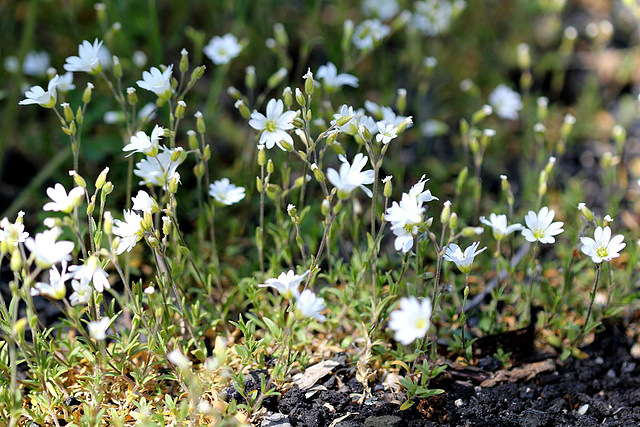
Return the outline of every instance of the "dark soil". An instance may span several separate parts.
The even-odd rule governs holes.
[[[266,407],[271,410],[262,421],[262,426],[330,426],[334,427],[377,426],[525,426],[529,427],[582,426],[640,426],[640,361],[633,358],[630,353],[631,343],[620,326],[609,326],[597,335],[594,342],[583,350],[590,356],[586,360],[571,359],[564,362],[546,357],[556,367],[527,380],[499,383],[492,387],[480,386],[481,381],[497,377],[489,370],[496,370],[497,364],[488,357],[467,372],[452,367],[432,383],[433,387],[445,389],[444,394],[427,399],[420,399],[409,409],[401,411],[398,404],[390,402],[392,395],[380,385],[373,388],[373,396],[360,405],[357,401],[362,392],[362,385],[349,376],[349,370],[339,368],[318,382],[320,390],[315,392],[300,390],[297,385],[290,389],[277,401]],[[540,354],[522,362],[522,369],[543,358]]]

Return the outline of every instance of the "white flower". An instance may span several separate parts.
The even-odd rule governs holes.
[[[49,271],[49,283],[43,282],[37,282],[31,290],[31,296],[40,295],[44,295],[57,300],[64,298],[66,294],[66,282],[71,276],[67,271],[67,262],[63,260],[60,272],[54,264]]]
[[[408,194],[413,198],[417,199],[420,203],[424,203],[429,202],[435,200],[439,199],[431,194],[430,190],[424,190],[424,186],[428,180],[424,174],[417,183],[412,186]]]
[[[373,15],[383,20],[388,20],[394,17],[398,12],[400,8],[397,0],[364,0],[362,7],[364,13],[369,16]]]
[[[19,102],[20,105],[26,105],[37,104],[45,108],[53,108],[57,101],[57,86],[59,82],[59,76],[55,75],[48,83],[47,92],[41,87],[37,85],[30,88],[25,94],[25,99]]]
[[[74,250],[74,243],[69,241],[55,241],[63,231],[58,228],[53,228],[40,233],[36,234],[34,239],[30,237],[25,240],[25,245],[35,258],[36,263],[41,269],[49,268],[53,265],[61,261],[71,259],[70,253]]]
[[[155,93],[159,97],[163,99],[168,99],[171,95],[171,81],[173,65],[171,65],[162,72],[157,68],[153,67],[148,71],[144,71],[142,75],[143,79],[136,82],[139,87]]]
[[[180,369],[184,369],[188,367],[189,365],[189,359],[183,354],[178,350],[174,350],[167,354],[167,360],[175,365]]]
[[[354,87],[358,87],[358,78],[352,75],[344,73],[339,74],[336,67],[333,63],[329,62],[327,64],[319,67],[316,75],[317,79],[323,81],[322,85],[325,90],[332,92],[345,85]]]
[[[338,190],[338,194],[340,198],[347,198],[352,191],[359,187],[371,198],[373,193],[363,185],[373,184],[375,177],[374,171],[370,170],[362,172],[363,167],[367,164],[368,160],[362,153],[357,153],[351,165],[345,156],[341,155],[338,157],[342,163],[340,167],[339,173],[334,169],[330,167],[327,171],[327,177],[331,184],[335,186]]]
[[[132,211],[128,211],[124,210],[124,221],[116,219],[114,221],[113,234],[120,237],[120,241],[117,248],[117,254],[120,255],[126,251],[129,252],[143,236],[143,232],[141,222],[143,217]]]
[[[69,213],[80,204],[84,195],[84,190],[80,187],[75,187],[67,193],[63,185],[58,182],[55,186],[47,189],[47,194],[52,201],[45,204],[43,208],[44,211],[53,211]]]
[[[370,49],[378,45],[390,32],[390,27],[384,24],[378,19],[370,19],[362,22],[355,30],[352,37],[352,42],[358,50],[363,50]]]
[[[264,144],[268,150],[273,148],[274,144],[283,150],[286,149],[281,145],[281,141],[285,141],[291,146],[293,146],[293,139],[286,131],[294,128],[293,121],[296,116],[296,112],[292,111],[288,111],[284,112],[284,105],[282,100],[271,99],[267,104],[266,109],[266,116],[256,111],[251,114],[250,126],[257,130],[262,131],[258,144]]]
[[[430,319],[432,308],[430,299],[426,298],[421,301],[414,297],[402,298],[400,302],[400,308],[390,314],[389,328],[395,332],[394,339],[404,345],[408,345],[417,339],[425,336],[430,326]]]
[[[170,179],[176,171],[178,166],[186,159],[187,154],[183,152],[176,161],[172,163],[171,158],[176,149],[171,149],[161,146],[160,148],[162,151],[154,157],[147,156],[147,158],[142,160],[136,164],[135,175],[141,177],[140,185],[150,185],[163,186],[167,185]]]
[[[320,313],[326,308],[323,298],[318,298],[311,290],[307,289],[296,296],[296,312],[300,315],[306,317],[312,317],[321,322],[327,319],[325,316]]]
[[[520,224],[514,224],[507,226],[507,218],[505,214],[498,215],[491,213],[488,221],[484,216],[480,216],[480,222],[491,227],[493,234],[494,238],[499,241],[504,239],[510,234],[515,231],[521,231],[524,227]]]
[[[158,152],[159,144],[160,139],[164,136],[164,128],[156,125],[152,131],[151,136],[149,136],[143,131],[139,131],[134,135],[131,136],[130,143],[123,147],[122,151],[132,151],[127,156],[127,157],[137,152],[152,156]]]
[[[418,200],[406,193],[403,193],[400,203],[394,201],[385,214],[385,219],[392,224],[391,229],[396,237],[394,245],[396,250],[406,253],[412,248],[413,244],[414,236],[418,234],[419,228],[423,221],[423,212],[426,210]]]
[[[203,48],[203,52],[217,65],[226,64],[239,55],[243,48],[236,37],[232,34],[226,34],[222,37],[214,36],[207,45]]]
[[[24,214],[21,210],[15,223],[11,223],[5,216],[0,222],[0,242],[4,242],[6,241],[9,246],[16,246],[20,243],[26,242],[24,241],[29,237],[29,233],[24,231],[24,225],[22,221],[22,217]],[[11,250],[8,246],[5,250]]]
[[[472,263],[475,257],[487,249],[486,246],[478,251],[479,242],[475,242],[463,251],[461,249],[457,244],[453,243],[449,244],[445,251],[444,258],[449,261],[454,262],[458,268],[463,274],[467,274],[470,272]]]
[[[70,302],[72,306],[80,304],[86,304],[90,301],[92,290],[89,280],[84,279],[82,280],[72,280],[71,284],[74,291],[70,296]]]
[[[136,196],[132,198],[133,205],[132,209],[144,212],[153,213],[157,212],[159,208],[157,203],[147,192],[143,190],[139,190]]]
[[[282,295],[286,298],[290,299],[297,296],[299,293],[298,289],[300,284],[309,273],[309,270],[305,271],[302,275],[298,275],[292,270],[290,270],[286,273],[282,273],[276,278],[267,279],[265,284],[260,284],[259,287],[273,287]]]
[[[360,131],[360,127],[364,126],[373,134],[377,132],[377,126],[374,119],[366,115],[363,109],[354,110],[354,108],[343,104],[338,114],[334,114],[334,120],[330,121],[332,125],[336,125],[338,120],[344,117],[351,116],[350,120],[342,126],[338,126],[337,129],[349,135],[357,135]]]
[[[88,282],[91,281],[95,290],[98,292],[102,292],[106,289],[110,289],[111,286],[108,280],[108,274],[103,269],[100,262],[96,256],[90,256],[88,260],[82,265],[69,267],[69,271],[74,273],[73,278],[80,281],[85,280]]]
[[[228,178],[224,178],[216,181],[210,185],[209,192],[210,196],[220,203],[229,206],[243,200],[245,196],[245,188],[231,184]]]
[[[397,133],[398,129],[395,125],[391,124],[386,124],[382,122],[378,122],[377,125],[379,133],[376,136],[376,141],[386,145],[393,139],[394,139],[398,136]]]
[[[598,264],[604,261],[609,261],[620,256],[619,252],[627,245],[623,242],[624,236],[620,234],[613,237],[611,237],[611,229],[607,226],[603,228],[598,226],[594,233],[594,238],[586,237],[581,237],[580,239],[583,245],[580,250],[588,256],[590,256],[593,262]]]
[[[64,67],[65,70],[73,72],[86,72],[92,74],[97,74],[102,70],[101,57],[102,40],[101,42],[96,38],[93,44],[85,40],[79,47],[79,56],[72,56],[67,58]]]
[[[455,10],[454,5],[450,0],[426,0],[415,3],[415,12],[413,15],[413,22],[414,26],[428,36],[434,36],[447,31],[450,27]]]
[[[407,121],[407,128],[412,126],[413,122],[411,117],[404,116],[398,115],[394,112],[392,108],[385,106],[381,106],[369,100],[365,100],[364,105],[366,110],[374,116],[381,119],[380,121],[384,127],[390,124],[396,127],[400,126],[403,122]],[[376,127],[376,131],[378,130]]]
[[[37,52],[33,51],[29,51],[26,55],[23,62],[22,69],[24,74],[30,76],[41,77],[45,76],[50,65],[50,55],[45,51]]]
[[[520,94],[503,84],[496,87],[489,97],[489,103],[494,109],[497,115],[503,119],[516,120],[518,119],[518,113],[523,107]]]
[[[110,320],[108,317],[104,317],[97,321],[89,322],[88,327],[90,337],[98,341],[103,341],[106,337],[106,332],[110,325]]]
[[[525,239],[530,242],[538,241],[543,244],[548,243],[554,243],[556,238],[552,237],[565,231],[562,228],[563,222],[552,222],[555,215],[554,211],[545,206],[546,207],[541,208],[538,214],[533,211],[529,211],[525,217],[525,221],[527,228],[522,229],[522,234]]]
[[[76,88],[76,87],[73,83],[73,73],[69,72],[65,73],[65,74],[61,75],[58,81],[57,88],[57,90],[59,90],[63,92],[67,92]]]

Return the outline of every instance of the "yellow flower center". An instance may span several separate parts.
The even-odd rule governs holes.
[[[604,246],[600,246],[600,247],[596,249],[596,254],[601,258],[606,258],[609,254],[608,248]]]

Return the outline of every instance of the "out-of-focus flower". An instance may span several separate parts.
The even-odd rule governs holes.
[[[153,67],[148,71],[144,71],[142,75],[143,79],[136,82],[139,87],[155,93],[159,98],[166,99],[171,98],[171,81],[173,65],[171,65],[162,72],[157,67]]]
[[[90,337],[98,341],[106,340],[106,332],[110,325],[110,319],[106,317],[102,317],[99,321],[95,321],[89,322],[88,327]]]
[[[361,153],[357,153],[351,165],[345,156],[341,155],[338,157],[342,163],[338,172],[332,168],[327,169],[327,178],[338,190],[338,196],[341,198],[347,198],[352,191],[359,187],[371,198],[373,192],[364,186],[374,182],[375,175],[373,170],[361,171],[369,160]]]
[[[425,336],[430,326],[430,318],[432,310],[431,300],[427,298],[421,301],[414,297],[402,298],[400,302],[400,308],[390,314],[389,328],[394,331],[394,339],[404,345],[408,345],[417,339]]]
[[[533,211],[529,211],[525,217],[525,223],[527,227],[522,230],[522,234],[528,242],[534,242],[538,241],[544,244],[550,244],[555,242],[555,238],[553,237],[563,232],[563,222],[553,222],[555,214],[554,210],[549,210],[546,206],[541,208],[538,214]]]
[[[22,70],[25,75],[38,77],[42,77],[46,76],[47,72],[50,65],[50,55],[45,51],[38,52],[34,51],[29,51],[26,55],[23,62]]]
[[[480,242],[475,242],[463,251],[457,244],[453,243],[449,244],[445,252],[444,257],[447,260],[455,263],[458,268],[463,274],[468,274],[471,270],[471,268],[474,258],[488,248],[485,247],[477,251]]]
[[[364,21],[355,28],[352,38],[352,41],[355,47],[359,50],[365,50],[370,49],[378,45],[390,32],[390,27],[384,24],[378,19],[370,19]]]
[[[86,72],[92,74],[97,74],[102,70],[101,57],[101,50],[103,42],[96,38],[93,44],[85,40],[79,47],[79,52],[78,56],[71,56],[67,58],[64,67],[65,70],[73,72]]]
[[[174,350],[167,354],[167,358],[169,362],[173,363],[175,365],[180,369],[184,369],[188,367],[190,362],[188,358],[178,350]]]
[[[80,281],[84,280],[92,282],[94,289],[98,292],[102,292],[106,289],[110,289],[111,286],[108,280],[108,275],[102,267],[97,257],[92,255],[87,259],[83,265],[71,266],[69,267],[69,271],[73,273],[73,278]]]
[[[395,125],[391,124],[386,124],[386,125],[382,122],[378,122],[377,125],[379,133],[376,136],[376,141],[386,145],[393,139],[394,139],[398,136],[397,133],[398,129]]]
[[[397,0],[365,0],[362,5],[363,11],[367,16],[373,16],[385,21],[389,20],[398,14],[400,7]]]
[[[245,195],[245,188],[231,184],[228,178],[224,178],[216,181],[210,185],[209,194],[218,202],[224,205],[232,205],[244,199]]]
[[[338,120],[344,117],[352,117],[347,123],[337,127],[337,129],[349,135],[355,135],[359,133],[361,126],[365,126],[370,133],[373,134],[377,132],[377,125],[374,119],[366,115],[364,109],[353,110],[354,108],[346,105],[342,105],[340,111],[336,114],[334,114],[334,120],[330,121],[332,125],[336,125]]]
[[[242,50],[243,46],[239,43],[237,38],[232,34],[226,34],[221,37],[215,35],[203,49],[203,51],[211,61],[218,65],[227,63],[238,56]]]
[[[320,313],[326,308],[323,298],[317,297],[311,290],[307,289],[296,296],[296,302],[295,309],[298,314],[305,317],[312,317],[321,322],[327,319],[325,316]]]
[[[319,67],[315,77],[319,80],[322,80],[322,87],[329,92],[333,92],[343,86],[347,86],[358,87],[358,78],[352,75],[344,73],[338,73],[336,66],[333,63],[329,62],[327,64]]]
[[[293,139],[286,131],[294,128],[293,121],[296,116],[296,112],[292,111],[288,111],[284,112],[284,105],[282,100],[271,99],[267,104],[266,109],[266,116],[255,110],[251,115],[250,126],[257,130],[262,131],[258,144],[264,144],[267,149],[271,149],[275,145],[286,151],[280,142],[284,141],[293,147]]]
[[[499,117],[511,120],[518,120],[518,113],[523,107],[520,94],[503,84],[501,84],[495,88],[489,97],[489,103],[494,109]]]
[[[594,233],[594,238],[586,237],[581,237],[580,239],[583,245],[580,250],[592,259],[593,262],[598,264],[604,261],[609,261],[620,256],[619,252],[627,245],[623,242],[624,236],[620,234],[613,237],[610,237],[612,233],[610,227],[607,226],[603,228],[598,226]]]
[[[480,222],[491,227],[493,234],[494,238],[499,241],[502,240],[510,234],[515,231],[519,231],[524,228],[521,224],[515,223],[517,224],[507,225],[507,216],[503,214],[498,215],[491,213],[488,221],[484,216],[480,216]]]
[[[18,217],[14,223],[12,223],[5,217],[0,222],[0,243],[6,242],[7,247],[4,249],[9,251],[10,247],[14,247],[21,243],[25,242],[29,235],[29,233],[24,231],[24,226],[22,218],[24,216],[24,212],[20,211]]]
[[[70,296],[70,302],[72,306],[80,304],[87,304],[90,300],[92,291],[92,287],[89,280],[84,279],[82,280],[72,280],[71,284],[74,291]]]
[[[43,208],[44,211],[53,211],[69,213],[80,204],[84,195],[84,190],[80,187],[75,187],[67,193],[63,185],[58,182],[55,186],[47,189],[47,194],[52,201],[45,204]]]
[[[56,227],[35,235],[35,239],[30,237],[25,240],[25,245],[35,258],[35,262],[39,267],[44,269],[49,268],[53,265],[64,260],[71,261],[71,253],[75,246],[73,242],[67,241],[56,241],[63,231]]]
[[[68,72],[60,76],[59,81],[58,79],[57,90],[58,90],[62,92],[67,92],[76,88],[76,87],[73,83],[73,74],[72,72]]]
[[[56,105],[57,99],[57,87],[60,77],[56,74],[49,82],[46,92],[41,86],[35,85],[25,92],[25,99],[19,102],[20,105],[28,105],[37,104],[45,108],[52,108]]]
[[[300,284],[309,273],[309,270],[305,271],[302,275],[298,275],[292,270],[290,270],[286,273],[282,273],[276,278],[271,278],[266,280],[266,283],[258,285],[261,287],[274,287],[284,298],[291,299],[295,297],[300,293],[298,289]]]
[[[415,3],[415,12],[413,15],[413,24],[417,29],[421,31],[426,35],[431,36],[435,36],[441,33],[448,31],[455,15],[459,13],[466,7],[466,3],[463,1],[439,0],[423,0]]]

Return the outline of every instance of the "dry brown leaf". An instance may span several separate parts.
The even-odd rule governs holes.
[[[539,362],[533,363],[509,370],[503,370],[497,371],[493,377],[486,380],[481,383],[481,387],[492,387],[501,382],[514,382],[522,380],[526,381],[531,379],[543,372],[554,371],[556,367],[555,363],[551,359]]]

